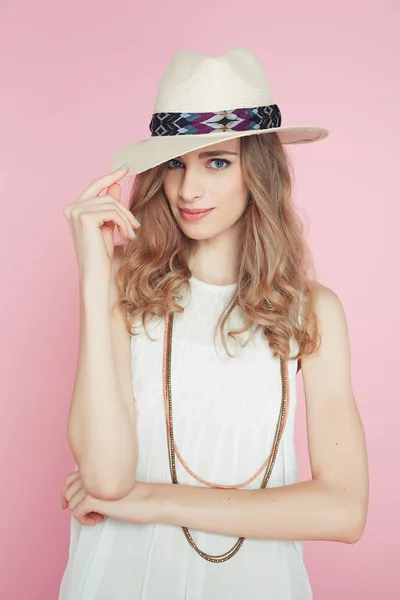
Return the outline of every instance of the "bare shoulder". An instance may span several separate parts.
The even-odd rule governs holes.
[[[314,306],[318,324],[318,330],[321,342],[319,347],[313,354],[302,357],[302,366],[303,376],[318,381],[348,380],[350,368],[350,347],[348,325],[344,307],[341,300],[336,292],[330,288],[320,283],[312,283]]]
[[[319,282],[313,282],[311,286],[314,300],[314,306],[320,328],[323,329],[330,328],[338,326],[343,334],[343,329],[346,325],[346,319],[344,307],[338,295],[335,291]]]
[[[315,313],[321,342],[319,349],[310,355],[305,355],[299,358],[297,372],[302,369],[304,375],[306,371],[310,369],[310,365],[314,365],[318,368],[316,358],[326,355],[326,349],[327,345],[331,345],[331,352],[340,352],[344,350],[349,355],[348,331],[347,322],[344,307],[337,293],[333,290],[317,281],[313,281],[310,285]]]

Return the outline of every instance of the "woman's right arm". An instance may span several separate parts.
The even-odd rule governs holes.
[[[77,368],[75,382],[68,420],[68,441],[79,468],[84,486],[88,493],[96,497],[109,500],[123,497],[134,487],[138,454],[135,410],[130,367],[130,338],[122,314],[116,304],[116,286],[115,279],[120,257],[116,256],[113,262],[113,274],[109,289],[87,279],[82,284],[80,298],[80,335]]]
[[[68,441],[78,467],[84,487],[88,493],[98,498],[109,500],[125,497],[134,487],[138,454],[135,411],[130,364],[130,335],[126,327],[124,318],[118,306],[118,290],[116,276],[120,263],[120,254],[113,241],[114,227],[118,227],[123,236],[134,239],[134,230],[138,226],[132,213],[120,203],[121,189],[117,182],[127,172],[125,167],[92,181],[76,201],[66,206],[63,211],[70,225],[78,260],[79,271],[80,322],[78,359],[75,380],[68,418]],[[101,189],[106,189],[106,195],[100,197]]]

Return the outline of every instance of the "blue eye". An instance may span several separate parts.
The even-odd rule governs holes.
[[[175,169],[180,168],[179,165],[183,165],[184,164],[180,161],[176,159],[170,159],[167,163],[167,168],[173,170],[177,170]],[[212,170],[222,170],[231,164],[231,162],[227,160],[218,158],[214,158],[209,161],[209,163],[216,162],[221,163],[225,163],[225,165],[221,168],[215,168]],[[170,163],[178,163],[178,166],[175,166]]]
[[[214,159],[213,159],[209,162],[217,162],[222,163],[220,162],[227,164],[225,165],[229,165],[231,164],[230,161],[224,159],[220,159],[216,158]],[[218,168],[215,170],[223,170]],[[225,168],[224,166],[223,168]]]
[[[175,163],[179,163],[182,164],[181,162],[176,159],[172,159],[167,162],[167,167],[168,169],[172,169],[176,168],[172,166],[169,164],[173,162]]]

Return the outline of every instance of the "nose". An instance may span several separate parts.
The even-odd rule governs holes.
[[[201,169],[194,167],[190,168],[186,166],[184,170],[179,191],[181,197],[185,202],[189,202],[198,198],[202,196],[204,192],[204,183],[202,179],[201,173]]]

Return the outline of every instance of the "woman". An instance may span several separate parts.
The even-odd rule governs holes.
[[[129,165],[92,182],[76,201],[65,208],[77,251],[81,288],[81,332],[78,367],[69,418],[68,438],[78,468],[65,479],[62,495],[72,513],[69,557],[58,600],[206,600],[262,598],[308,600],[313,597],[302,555],[302,540],[358,541],[364,529],[368,502],[368,474],[364,435],[351,386],[349,341],[344,311],[337,294],[312,278],[312,264],[291,198],[291,166],[284,144],[309,142],[326,137],[328,131],[315,127],[281,127],[280,109],[273,104],[268,81],[260,63],[246,48],[236,47],[215,58],[191,52],[177,52],[162,78],[151,124],[152,139],[128,145],[114,155],[114,161],[122,157]],[[303,371],[312,480],[298,483],[294,433],[297,370]],[[128,173],[136,175],[128,209],[120,203],[119,180]],[[128,242],[114,248],[113,231],[115,224]]]

